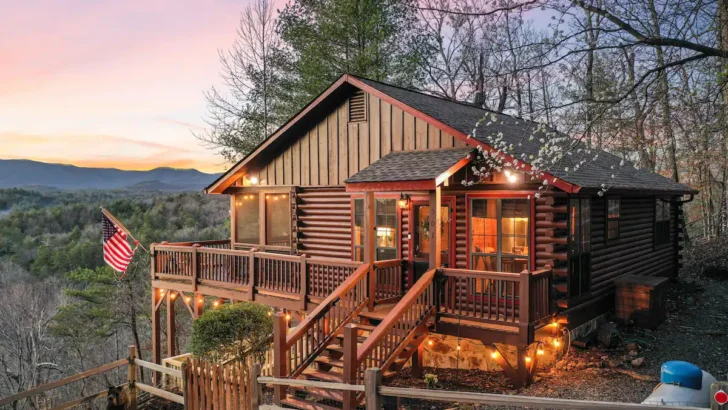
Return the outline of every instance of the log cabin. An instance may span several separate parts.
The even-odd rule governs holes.
[[[274,338],[274,375],[361,384],[364,368],[380,367],[385,377],[393,377],[406,364],[411,364],[415,373],[421,369],[424,343],[431,334],[476,340],[492,348],[492,356],[516,384],[527,382],[538,358],[535,348],[536,332],[549,326],[574,328],[614,308],[614,281],[626,274],[676,276],[680,267],[683,220],[682,204],[693,197],[695,190],[654,173],[628,166],[613,170],[622,160],[606,151],[569,173],[563,169],[546,171],[547,189],[538,189],[543,183],[526,175],[531,166],[525,159],[538,155],[541,143],[523,137],[536,132],[536,123],[351,75],[344,75],[206,189],[206,194],[230,196],[231,237],[220,241],[154,244],[152,248],[153,360],[161,361],[160,305],[167,301],[167,355],[174,356],[174,297],[196,317],[202,312],[202,296],[267,304],[287,313],[276,314]],[[475,150],[494,150],[482,131],[470,136],[475,124],[487,115],[496,120],[480,126],[516,146],[512,171],[497,172],[473,185],[461,183],[467,179]],[[308,408],[303,396],[276,388],[276,401],[293,407]],[[319,394],[352,409],[362,398],[350,393],[333,395],[313,390],[304,393]],[[514,346],[517,354],[508,362],[497,346]]]

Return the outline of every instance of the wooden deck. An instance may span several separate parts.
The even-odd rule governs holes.
[[[280,309],[311,312],[328,297],[361,266],[362,262],[281,254],[251,250],[230,249],[230,240],[152,245],[152,286],[156,288],[244,301],[255,301]],[[516,273],[491,272],[456,269],[439,269],[437,275],[434,303],[438,334],[456,332],[455,327],[462,325],[468,328],[469,335],[484,340],[477,332],[489,332],[496,341],[501,336],[512,342],[515,334],[524,342],[530,341],[533,328],[550,320],[552,311],[550,294],[551,284],[551,270]],[[377,321],[384,320],[389,312],[412,285],[406,260],[375,261],[372,278],[364,291],[368,294],[367,306],[359,315]]]

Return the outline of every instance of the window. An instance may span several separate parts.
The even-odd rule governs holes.
[[[671,207],[670,200],[666,198],[656,198],[654,241],[656,246],[663,245],[670,242],[670,219]]]
[[[471,269],[476,270],[507,272],[520,272],[529,268],[529,224],[530,208],[528,199],[472,199],[470,210],[470,241]]]
[[[375,260],[386,260],[397,259],[397,212],[396,199],[382,199],[375,199],[375,226],[376,230],[375,245]],[[363,261],[364,257],[365,231],[364,220],[364,199],[354,199],[354,236],[353,240],[354,252],[353,258],[357,261]]]
[[[607,237],[606,235],[607,240],[613,240],[619,238],[619,228],[620,206],[620,199],[608,199],[607,202]]]
[[[354,199],[354,236],[353,240],[354,246],[354,256],[353,260],[358,261],[363,261],[364,247],[364,199]]]
[[[570,242],[569,271],[568,291],[570,296],[576,296],[587,294],[590,288],[590,271],[591,267],[590,263],[591,247],[591,206],[589,198],[574,198],[569,200],[569,238]]]
[[[376,260],[386,260],[397,259],[397,212],[396,199],[375,199],[375,216],[376,238],[375,237]]]
[[[236,222],[235,231],[235,243],[259,244],[260,240],[260,210],[258,194],[235,195],[235,218]]]
[[[266,194],[265,200],[266,218],[266,245],[277,246],[290,246],[291,242],[291,228],[290,203],[287,194]]]

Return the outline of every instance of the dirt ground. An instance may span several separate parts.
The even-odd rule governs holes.
[[[694,363],[720,380],[728,379],[728,281],[717,281],[699,278],[689,278],[669,285],[667,293],[668,319],[655,331],[619,326],[620,344],[615,349],[608,349],[594,345],[582,350],[572,346],[563,360],[551,369],[538,373],[533,384],[527,388],[517,390],[511,387],[502,372],[493,372],[441,369],[426,369],[424,373],[435,373],[438,378],[438,389],[454,390],[601,401],[615,401],[639,403],[649,395],[659,381],[660,367],[667,360],[682,360]],[[473,406],[442,405],[435,403],[410,402],[400,404],[399,408],[418,409],[469,408]],[[393,386],[426,388],[424,381],[412,379],[406,370],[401,376],[388,384]],[[644,357],[641,365],[633,366],[631,361]],[[636,342],[637,350],[631,355],[626,347],[633,348]],[[495,409],[499,407],[482,407],[477,409]]]

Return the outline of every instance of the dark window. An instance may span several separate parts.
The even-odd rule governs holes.
[[[291,242],[291,220],[290,211],[291,205],[287,194],[266,194],[266,245],[277,246],[290,246]]]
[[[470,208],[470,240],[471,270],[478,270],[508,272],[520,272],[529,268],[529,221],[530,211],[528,199],[473,199]]]
[[[569,200],[569,212],[570,218],[569,225],[570,245],[569,266],[570,270],[569,275],[569,296],[576,296],[587,294],[590,288],[590,276],[591,236],[591,206],[589,198],[575,198]]]
[[[669,199],[665,198],[656,198],[655,217],[655,245],[657,246],[666,244],[670,242],[670,220],[671,206]]]
[[[607,199],[607,240],[613,240],[619,238],[619,229],[620,207],[620,199]]]
[[[364,243],[364,199],[354,199],[354,261],[363,261]]]
[[[244,194],[235,196],[235,242],[239,243],[254,244],[260,244],[260,207],[258,194]]]
[[[375,219],[376,235],[375,240],[376,260],[386,260],[397,259],[397,212],[396,199],[375,199]]]

